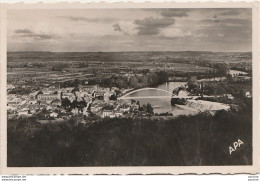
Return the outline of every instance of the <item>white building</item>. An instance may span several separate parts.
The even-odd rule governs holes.
[[[250,92],[246,92],[245,95],[247,98],[251,98],[252,96]]]
[[[114,112],[111,110],[104,110],[102,116],[103,118],[107,117],[114,118],[115,116]]]
[[[52,112],[50,115],[50,117],[57,118],[58,117],[58,113]]]
[[[123,112],[121,111],[115,111],[115,115],[116,117],[120,117],[123,116]]]
[[[18,110],[18,115],[21,116],[26,116],[30,113],[29,112],[28,110],[20,110],[19,112]]]

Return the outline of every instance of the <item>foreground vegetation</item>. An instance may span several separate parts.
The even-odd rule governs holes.
[[[232,110],[228,112],[224,111],[219,111],[213,116],[207,112],[192,116],[182,116],[165,120],[158,118],[154,119],[148,118],[116,118],[112,119],[106,118],[101,121],[86,125],[70,120],[66,122],[59,123],[39,124],[36,120],[30,119],[8,120],[8,166],[23,166],[27,167],[44,166],[144,166],[205,165],[248,165],[252,164],[252,106],[248,106],[253,102],[247,101],[244,109],[239,111]],[[233,143],[239,139],[245,143],[230,155],[229,152],[229,146],[233,146]]]

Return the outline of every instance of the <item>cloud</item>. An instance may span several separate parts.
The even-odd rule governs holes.
[[[113,24],[114,31],[117,31],[123,33],[125,35],[136,35],[138,32],[136,28],[136,25],[131,21],[119,21],[121,22],[117,22],[116,24]]]
[[[183,17],[188,16],[187,11],[188,10],[180,9],[164,9],[166,10],[162,10],[161,15],[164,17]]]
[[[208,34],[204,33],[198,33],[200,34],[195,34],[194,37],[197,38],[207,38],[208,36]]]
[[[109,23],[114,22],[118,20],[120,19],[114,18],[110,18],[106,17],[102,18],[90,18],[79,16],[69,16],[71,17],[64,16],[60,16],[57,18],[62,18],[77,22],[77,21],[80,22],[98,22]]]
[[[245,9],[227,9],[229,10],[225,10],[218,14],[218,15],[225,16],[236,16],[241,14],[244,10]]]
[[[172,27],[174,28],[169,28],[165,29],[160,32],[160,36],[167,38],[177,38],[188,37],[192,36],[192,33],[189,31],[184,31],[180,29],[176,28]]]
[[[219,32],[218,37],[224,37],[224,34],[220,33]]]
[[[28,29],[18,29],[14,31],[16,32],[14,33],[26,33],[28,34],[33,33]]]
[[[252,22],[251,20],[241,19],[223,19],[225,20],[221,20],[221,23],[225,24],[226,26],[230,25],[228,26],[251,26]]]
[[[166,28],[162,30],[161,31],[158,36],[160,37],[169,38],[177,38],[184,39],[189,38],[190,40],[193,39],[204,39],[208,37],[208,34],[203,32],[196,31],[190,30],[192,29],[179,28],[175,26],[171,26],[171,27]]]
[[[52,34],[36,33],[35,33],[28,29],[18,29],[14,31],[15,34],[20,37],[26,37],[33,38],[37,40],[48,40],[52,39],[59,38],[59,36]]]
[[[174,24],[175,22],[175,20],[171,18],[158,18],[148,17],[141,20],[138,19],[134,21],[134,25],[135,23],[137,25],[136,29],[138,30],[138,34],[141,35],[155,35],[159,33],[161,29],[165,28]]]
[[[117,23],[113,25],[114,29],[114,31],[120,31],[121,33],[122,30],[118,23]]]
[[[205,19],[201,20],[201,22],[206,24],[209,25],[218,25],[220,27],[243,27],[241,26],[247,27],[251,26],[252,22],[251,20],[243,19],[232,19],[228,18],[230,19]]]

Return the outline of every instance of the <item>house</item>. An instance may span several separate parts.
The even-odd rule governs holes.
[[[11,84],[7,84],[7,89],[14,89],[15,87],[15,86]]]
[[[70,113],[63,113],[59,116],[63,119],[65,119],[65,120],[70,118],[71,117]]]
[[[18,116],[27,116],[29,113],[29,111],[27,110],[19,110],[18,112]]]
[[[114,110],[103,110],[102,118],[103,116],[103,118],[108,117],[112,118],[116,116],[115,115],[113,111]]]
[[[87,98],[92,98],[94,94],[94,91],[85,91],[84,93],[84,97],[86,98],[89,97]]]
[[[98,100],[103,100],[104,98],[104,93],[100,91],[95,91],[95,98],[100,99]]]
[[[8,113],[7,116],[8,119],[10,119],[14,117],[15,115],[12,113]]]
[[[22,105],[26,103],[27,102],[26,98],[20,98],[19,101],[20,101],[19,104]]]
[[[104,100],[107,101],[108,101],[111,95],[109,92],[105,92],[104,95]]]
[[[92,98],[88,97],[84,97],[84,99],[87,103],[91,103],[92,102]]]
[[[252,98],[252,96],[250,92],[246,92],[245,95],[247,98]]]
[[[39,105],[37,104],[30,104],[29,103],[28,108],[30,112],[31,113],[35,113],[36,111],[39,107]]]
[[[56,106],[61,106],[61,100],[56,100],[51,103],[52,105],[58,107]]]
[[[9,110],[13,110],[17,109],[17,108],[19,105],[19,101],[8,101],[7,104],[7,109]]]
[[[240,75],[236,77],[240,80],[252,80],[252,78],[248,76],[247,76]]]
[[[43,101],[53,101],[61,98],[60,95],[61,94],[39,94],[37,97],[38,100]]]
[[[62,99],[67,98],[71,101],[75,100],[76,98],[76,97],[73,93],[69,92],[66,92],[62,93]]]
[[[79,112],[78,108],[74,108],[76,109],[72,109],[71,112],[71,113],[76,114],[80,113]]]
[[[79,85],[79,88],[86,90],[93,91],[93,90],[97,90],[98,88],[98,86],[96,85]]]
[[[89,115],[89,111],[88,107],[84,107],[82,111],[83,115],[89,116],[87,115]]]
[[[135,103],[133,103],[132,105],[131,103],[131,108],[134,110],[139,110],[140,105],[139,105]]]
[[[188,91],[184,90],[181,90],[178,92],[178,96],[181,97],[185,97],[189,96],[189,95]]]
[[[58,113],[54,112],[53,111],[50,115],[50,117],[57,118],[58,117]]]
[[[146,116],[148,114],[144,111],[140,111],[139,114],[141,116]]]
[[[7,102],[7,106],[10,105],[19,105],[20,104],[20,100],[18,99],[9,99]]]
[[[29,99],[28,102],[28,104],[37,104],[38,100],[36,99]]]
[[[92,104],[91,105],[90,110],[93,112],[98,112],[99,111],[106,106],[106,104],[98,103],[94,103]]]
[[[128,105],[124,105],[119,107],[120,111],[127,112],[131,111],[130,110],[130,106]]]
[[[122,117],[123,115],[123,111],[115,111],[115,116],[118,117]]]
[[[76,91],[75,94],[77,98],[77,100],[82,100],[85,96],[86,93],[81,91]]]
[[[88,116],[89,116],[89,112],[87,111],[83,111],[83,115]]]
[[[7,110],[16,110],[17,109],[16,106],[10,105],[8,105],[7,108]]]
[[[66,110],[62,109],[60,109],[60,113],[66,113]]]
[[[224,98],[225,97],[228,99],[233,100],[235,98],[230,94],[224,94]]]

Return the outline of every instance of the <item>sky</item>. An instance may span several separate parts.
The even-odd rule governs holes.
[[[100,51],[107,52],[136,51],[204,51],[227,52],[244,52],[252,50],[252,10],[248,8],[240,9],[236,8],[220,9],[207,8],[203,9],[159,9],[90,9],[28,10],[8,10],[7,15],[7,21],[8,51],[41,51],[64,52],[96,52]]]

